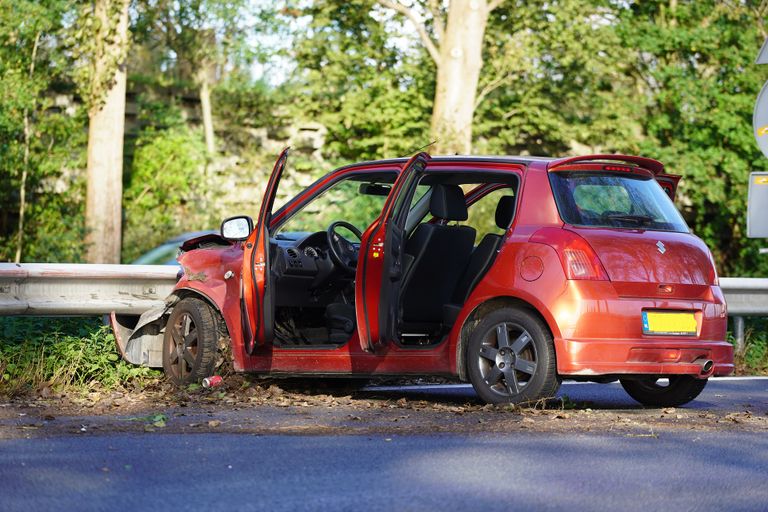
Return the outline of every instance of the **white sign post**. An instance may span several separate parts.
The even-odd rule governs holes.
[[[747,221],[747,237],[752,238],[768,238],[768,173],[762,172],[752,172],[749,178],[749,187]],[[753,114],[753,134],[758,146],[763,154],[768,158],[768,80],[762,88],[757,98]],[[764,43],[756,59],[756,64],[768,64],[768,38]]]

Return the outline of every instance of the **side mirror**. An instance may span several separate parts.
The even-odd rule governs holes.
[[[253,221],[251,217],[247,216],[236,216],[225,219],[222,223],[220,229],[222,238],[233,241],[241,241],[246,239],[253,230]]]

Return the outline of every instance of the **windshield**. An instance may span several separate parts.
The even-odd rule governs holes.
[[[683,232],[689,232],[688,227],[670,199],[653,177],[634,174],[575,172],[550,172],[550,179],[560,215],[564,222],[578,226],[586,226]]]
[[[352,223],[362,232],[378,217],[382,210],[391,185],[386,183],[376,183],[348,179],[335,184],[313,199],[279,228],[278,233],[297,232],[314,232],[325,231],[332,222],[342,220]]]

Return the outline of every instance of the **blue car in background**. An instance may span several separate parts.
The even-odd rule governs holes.
[[[180,245],[187,240],[201,236],[211,234],[218,234],[218,231],[212,230],[203,230],[205,231],[186,232],[168,240],[159,246],[154,248],[143,254],[130,263],[132,264],[159,265],[178,265],[177,258]]]

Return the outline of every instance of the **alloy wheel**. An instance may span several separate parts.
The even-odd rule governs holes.
[[[513,322],[502,322],[488,330],[477,355],[477,361],[481,376],[490,390],[499,395],[506,397],[514,397],[522,393],[530,383],[537,370],[538,354],[532,337],[526,329]]]
[[[173,375],[174,380],[181,382],[187,379],[188,375],[193,372],[198,351],[198,330],[194,320],[190,313],[185,311],[175,319],[172,325],[169,326],[170,332],[166,348],[169,352],[169,369]]]

